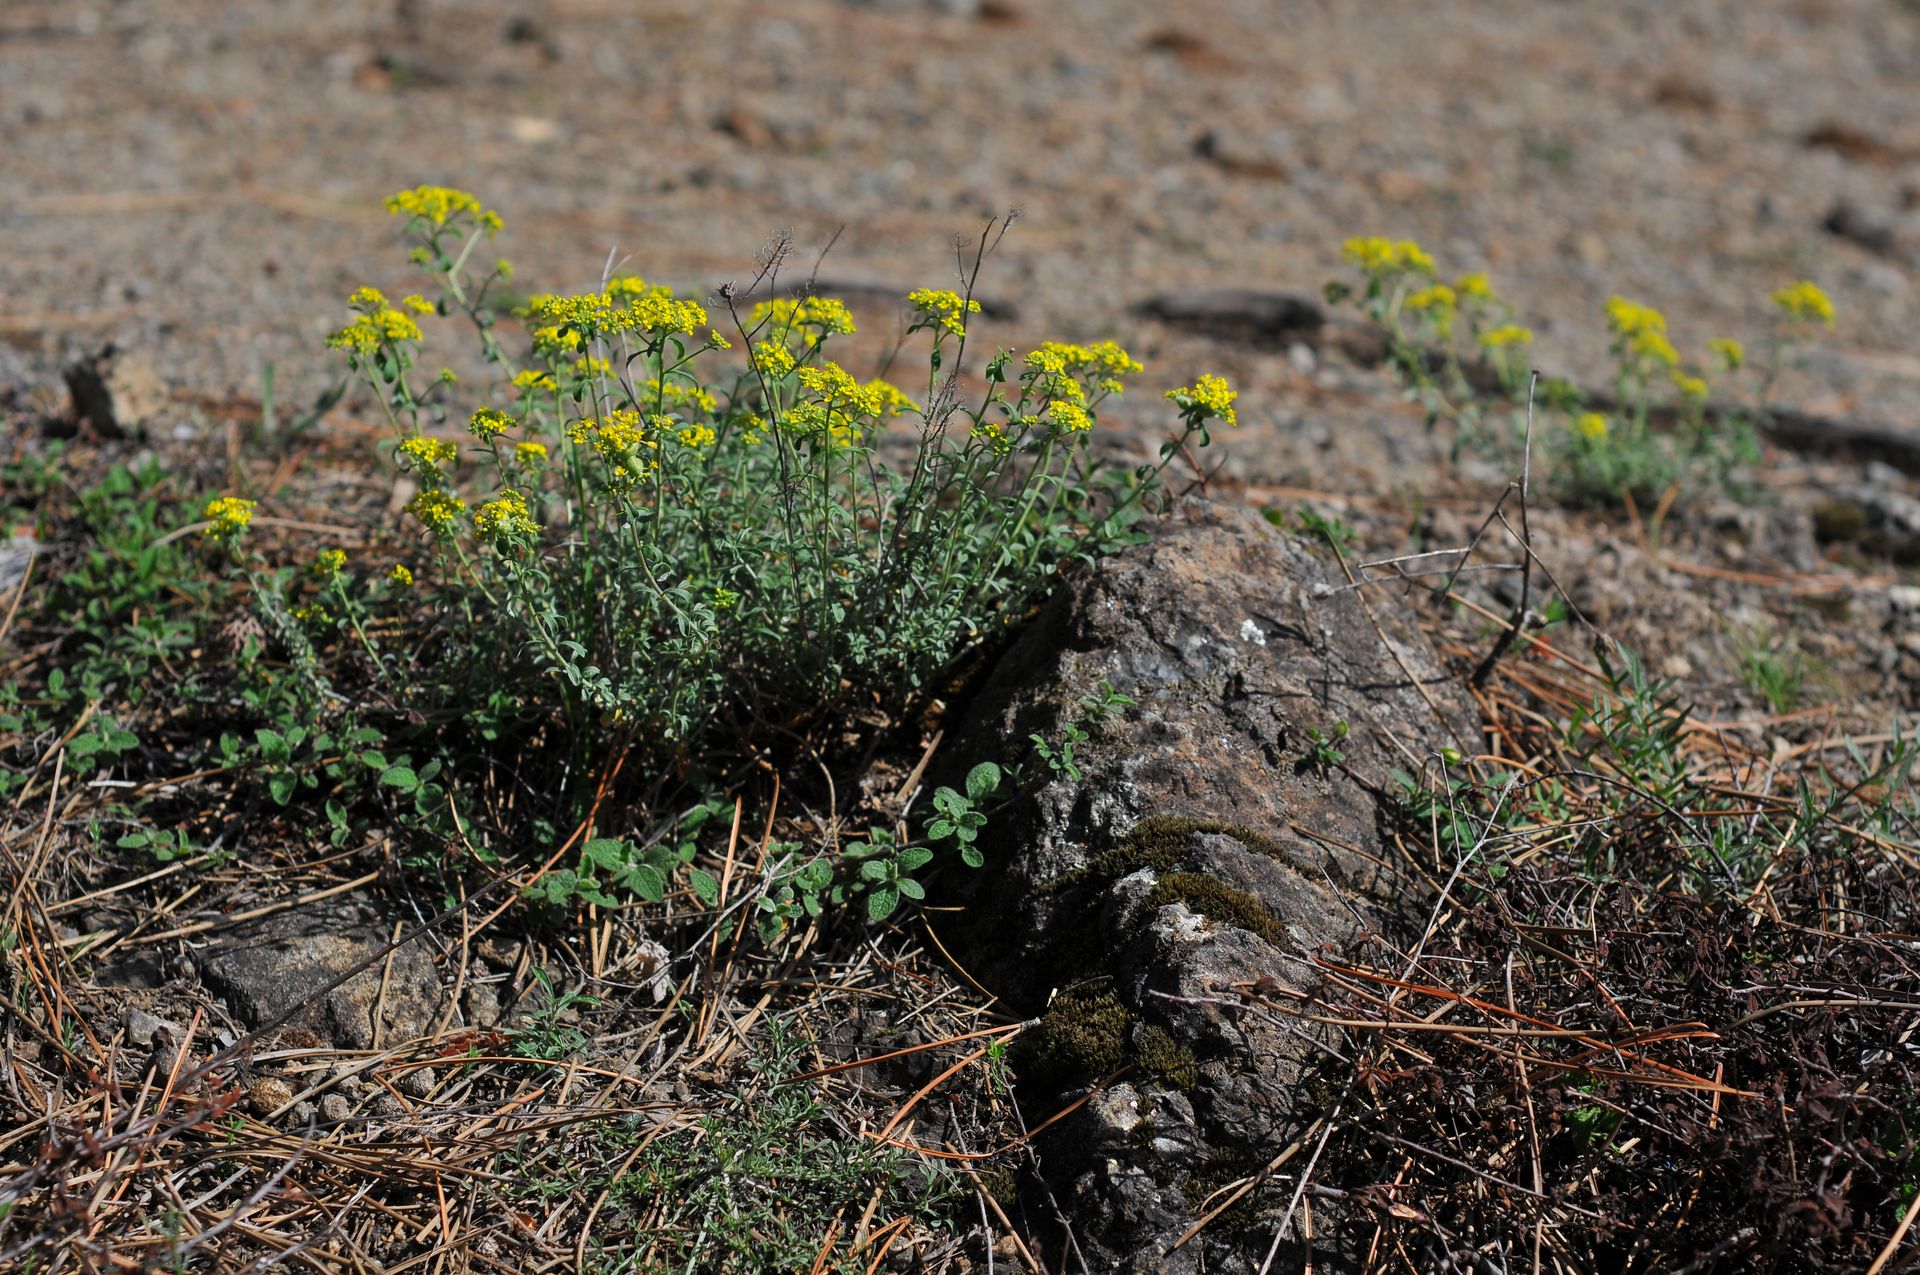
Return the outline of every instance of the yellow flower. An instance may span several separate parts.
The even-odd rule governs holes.
[[[519,423],[516,419],[492,407],[483,407],[473,412],[469,424],[469,432],[482,442],[486,442],[517,427]]]
[[[1704,401],[1709,395],[1709,384],[1704,378],[1691,375],[1677,370],[1672,373],[1672,379],[1676,388],[1684,397],[1697,401]]]
[[[516,444],[514,449],[515,459],[520,463],[529,467],[544,463],[548,457],[548,448],[543,444],[532,440]]]
[[[346,564],[347,556],[343,550],[336,548],[320,552],[312,566],[312,574],[330,581],[340,575]]]
[[[1676,368],[1681,360],[1678,352],[1664,332],[1650,329],[1638,332],[1630,339],[1629,348],[1639,356],[1669,368]]]
[[[508,259],[502,257],[495,260],[494,267],[495,272],[503,282],[509,281],[513,278],[515,270],[513,263]]]
[[[766,376],[775,379],[783,377],[792,370],[795,363],[794,355],[785,346],[772,341],[762,341],[755,346],[752,361],[755,368]]]
[[[940,328],[956,336],[964,337],[966,333],[964,315],[982,312],[980,303],[950,290],[920,288],[909,292],[908,302]]]
[[[476,529],[481,535],[497,540],[505,537],[538,535],[540,527],[531,517],[525,498],[517,491],[509,489],[502,492],[499,498],[483,503],[474,515]]]
[[[1462,276],[1455,281],[1454,289],[1462,300],[1476,302],[1491,302],[1495,294],[1485,273],[1474,272]]]
[[[1005,455],[1012,449],[1012,442],[1009,438],[1004,427],[1001,423],[988,420],[981,420],[974,426],[973,434],[986,440],[990,448],[998,455]]]
[[[545,372],[529,369],[516,374],[511,383],[514,388],[523,393],[530,393],[540,391],[552,391],[557,389],[557,384],[551,375]]]
[[[1409,240],[1393,241],[1377,236],[1351,238],[1343,245],[1342,255],[1369,275],[1384,275],[1402,271],[1432,273],[1434,266],[1433,258],[1416,242]]]
[[[571,369],[573,376],[578,379],[588,379],[609,376],[612,370],[608,360],[589,355],[575,361]]]
[[[1609,432],[1609,422],[1605,416],[1596,412],[1588,412],[1580,415],[1575,422],[1575,427],[1581,435],[1590,441],[1597,443],[1606,440]]]
[[[716,329],[708,331],[707,346],[712,349],[719,351],[726,351],[732,348],[731,342]]]
[[[711,427],[701,424],[690,424],[679,427],[676,432],[677,436],[683,444],[696,449],[713,444],[717,437],[716,433]]]
[[[1086,432],[1092,428],[1092,421],[1086,410],[1077,404],[1069,402],[1056,400],[1048,406],[1048,419],[1056,430],[1067,433]]]
[[[873,414],[882,419],[908,412],[918,412],[920,407],[901,390],[883,379],[875,378],[864,384],[863,391],[872,396],[879,406]]]
[[[359,309],[377,310],[386,308],[387,304],[384,294],[370,286],[363,286],[356,289],[348,298],[348,306]]]
[[[422,315],[434,313],[436,309],[434,303],[428,301],[418,293],[410,294],[403,298],[401,303],[402,307]]]
[[[1237,426],[1237,412],[1233,405],[1237,395],[1225,378],[1209,374],[1199,377],[1191,387],[1179,387],[1166,393],[1164,397],[1175,402],[1191,419],[1202,420],[1212,417],[1220,419],[1230,426]]]
[[[210,501],[202,516],[212,524],[203,530],[204,537],[224,542],[236,539],[247,529],[252,521],[257,502],[235,497],[219,497]]]
[[[1522,346],[1532,343],[1533,333],[1526,327],[1510,323],[1500,325],[1481,334],[1479,339],[1482,346],[1489,349],[1500,349],[1511,346]]]
[[[351,324],[330,334],[325,341],[327,347],[347,350],[351,356],[370,356],[383,346],[404,340],[420,340],[422,333],[413,319],[397,310],[380,309],[357,315]]]
[[[1803,280],[1771,294],[1771,300],[1787,319],[1797,323],[1816,323],[1830,329],[1835,326],[1836,312],[1832,302],[1825,292],[1810,280]]]
[[[459,514],[466,510],[465,502],[458,497],[439,488],[425,488],[415,495],[405,508],[436,534],[447,535],[452,532]]]
[[[803,299],[780,298],[756,304],[750,316],[749,328],[756,331],[763,322],[771,320],[775,339],[784,340],[795,329],[811,327],[817,329],[819,338],[834,334],[852,334],[857,330],[852,316],[843,301],[834,298],[811,297]]]
[[[1604,308],[1608,324],[1619,337],[1631,339],[1649,333],[1664,333],[1667,328],[1666,318],[1659,310],[1616,294],[1606,302]]]
[[[316,602],[311,604],[297,607],[292,611],[293,617],[297,620],[318,625],[324,625],[330,623],[332,618],[330,614],[322,604]]]
[[[1457,295],[1455,289],[1445,284],[1436,283],[1411,293],[1404,302],[1407,309],[1418,311],[1432,310],[1439,311],[1451,311],[1457,305]]]
[[[410,569],[404,564],[396,563],[388,574],[389,581],[397,587],[405,588],[414,585],[414,576]]]
[[[469,214],[490,238],[503,224],[497,214],[484,208],[471,193],[446,187],[421,185],[412,189],[398,192],[386,199],[383,204],[389,212],[402,215],[438,226],[443,226],[460,214]]]
[[[1745,359],[1744,345],[1739,341],[1731,338],[1713,338],[1708,341],[1709,352],[1725,369],[1731,371],[1743,366]]]
[[[712,603],[716,610],[724,610],[732,608],[739,601],[739,593],[722,587],[715,587],[712,593]]]
[[[457,384],[458,376],[451,368],[446,367],[442,367],[438,373],[437,380],[441,383],[447,385]]]
[[[439,467],[444,464],[452,464],[458,457],[458,447],[450,441],[416,435],[403,440],[398,447],[398,452],[413,462],[413,467],[420,471],[437,477]]]

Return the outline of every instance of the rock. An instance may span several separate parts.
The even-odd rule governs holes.
[[[411,1098],[424,1099],[431,1094],[435,1081],[435,1073],[431,1067],[419,1067],[403,1073],[395,1082],[396,1088]]]
[[[255,1030],[280,1021],[312,1031],[342,1048],[367,1049],[378,1043],[392,1044],[426,1033],[442,998],[438,975],[428,947],[419,938],[392,952],[390,974],[386,949],[396,921],[366,900],[343,900],[273,915],[237,927],[201,956],[202,978],[244,1024]],[[386,983],[382,1023],[374,1022],[375,1004],[381,1002],[383,975]],[[359,971],[329,991],[328,985],[354,968]]]
[[[337,1093],[328,1093],[321,1098],[319,1109],[321,1118],[325,1123],[337,1125],[348,1121],[352,1115],[351,1105],[344,1095]]]
[[[1201,133],[1194,143],[1194,153],[1228,174],[1284,182],[1289,176],[1291,149],[1282,133],[1255,137],[1227,127],[1212,127]]]
[[[40,549],[37,539],[28,531],[15,531],[5,543],[0,543],[0,609],[12,604],[12,596],[26,577],[30,564]]]
[[[116,439],[135,433],[168,403],[169,391],[150,353],[142,349],[124,350],[110,343],[93,355],[65,367],[63,374],[70,392],[75,417],[90,423],[99,433]]]
[[[136,1008],[128,1010],[125,1026],[128,1043],[136,1046],[147,1047],[153,1045],[157,1037],[164,1034],[177,1043],[185,1033],[179,1025]]]
[[[1288,343],[1289,339],[1318,332],[1327,319],[1320,301],[1306,294],[1277,290],[1249,289],[1193,289],[1154,295],[1134,305],[1136,314],[1174,326],[1216,335],[1276,344]]]
[[[1126,1066],[1126,1084],[1069,1117],[1045,1162],[1055,1195],[1071,1199],[1076,1233],[1091,1269],[1135,1272],[1256,1270],[1286,1199],[1255,1201],[1264,1228],[1210,1228],[1179,1252],[1169,1251],[1212,1186],[1201,1180],[1223,1165],[1262,1163],[1321,1112],[1307,1079],[1304,1024],[1289,1033],[1237,1008],[1240,993],[1255,985],[1312,991],[1311,953],[1349,940],[1362,924],[1393,931],[1409,885],[1386,866],[1399,858],[1382,840],[1393,819],[1394,770],[1413,771],[1442,746],[1474,747],[1478,723],[1457,682],[1442,669],[1398,599],[1375,595],[1372,619],[1336,565],[1244,509],[1185,502],[1148,541],[1072,578],[986,679],[948,755],[957,764],[1007,756],[1007,741],[1059,737],[1104,682],[1135,702],[1075,749],[1080,779],[1058,778],[995,817],[989,857],[965,916],[968,968],[1039,1022],[1016,1046],[1016,1071],[1044,1105]],[[1310,728],[1331,739],[1347,723],[1338,765],[1309,763]]]
[[[1906,264],[1920,266],[1920,218],[1883,208],[1866,207],[1844,199],[1833,205],[1822,225],[1831,234],[1850,241],[1871,252]]]
[[[264,1119],[293,1101],[295,1090],[285,1079],[274,1076],[265,1076],[256,1079],[249,1088],[248,1097],[249,1109],[258,1117]]]

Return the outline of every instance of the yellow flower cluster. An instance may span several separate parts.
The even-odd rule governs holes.
[[[1587,412],[1580,415],[1575,422],[1575,427],[1582,436],[1591,442],[1598,443],[1605,440],[1609,433],[1609,422],[1603,414],[1596,412]]]
[[[458,497],[439,488],[425,488],[415,495],[405,508],[437,535],[450,535],[459,516],[466,508],[465,502]]]
[[[1042,394],[1076,403],[1086,403],[1086,388],[1094,388],[1109,394],[1119,394],[1125,389],[1120,377],[1143,370],[1144,365],[1113,341],[1102,341],[1087,345],[1046,341],[1026,356],[1025,365],[1035,373],[1035,386]]]
[[[675,300],[668,289],[648,285],[636,293],[605,291],[566,296],[544,295],[529,300],[527,314],[536,323],[536,345],[549,353],[557,350],[578,351],[582,339],[629,332],[654,336],[671,333],[690,334],[707,322],[707,312],[698,302]]]
[[[1165,397],[1180,406],[1184,412],[1197,415],[1203,419],[1209,417],[1218,418],[1230,426],[1237,426],[1237,412],[1233,405],[1237,395],[1226,379],[1217,375],[1208,374],[1200,376],[1191,387],[1179,387],[1166,393]]]
[[[754,348],[751,361],[755,369],[773,379],[779,379],[791,371],[795,364],[795,356],[785,345],[772,341],[761,341]]]
[[[680,426],[675,431],[677,436],[684,445],[694,448],[698,448],[713,445],[717,440],[717,433],[710,427],[704,424],[694,423]]]
[[[551,375],[545,372],[529,369],[516,374],[511,383],[516,390],[529,394],[543,391],[550,392],[557,389],[557,384]]]
[[[426,222],[436,227],[443,226],[459,214],[469,214],[490,238],[504,224],[497,214],[483,207],[474,195],[464,191],[440,186],[421,185],[412,189],[398,192],[386,199],[383,204],[389,212]]]
[[[952,290],[920,288],[909,293],[908,300],[910,304],[942,329],[956,336],[964,337],[966,332],[964,315],[982,312],[978,300],[962,297]]]
[[[409,294],[401,300],[401,306],[406,309],[422,315],[435,313],[437,306],[419,294]]]
[[[1735,370],[1743,366],[1745,359],[1744,345],[1738,340],[1730,338],[1712,338],[1707,343],[1710,354],[1727,370]]]
[[[1491,302],[1495,295],[1487,276],[1483,273],[1474,272],[1462,276],[1456,280],[1453,286],[1461,300],[1467,302]]]
[[[341,574],[347,562],[347,554],[342,550],[335,548],[320,552],[312,566],[313,574],[323,579],[332,580]]]
[[[203,536],[224,542],[235,539],[247,529],[252,521],[257,502],[235,497],[219,497],[210,501],[202,516],[211,523],[203,531]]]
[[[1349,239],[1342,247],[1342,256],[1368,274],[1380,276],[1406,271],[1431,274],[1435,268],[1433,258],[1416,242],[1410,240],[1392,241],[1376,235]]]
[[[1816,323],[1828,328],[1834,328],[1836,320],[1835,306],[1825,292],[1810,280],[1803,280],[1771,294],[1771,300],[1788,320],[1798,323]]]
[[[499,498],[483,503],[474,515],[476,530],[483,536],[495,540],[506,537],[538,535],[541,527],[532,519],[524,496],[516,490],[509,489],[502,492]]]
[[[531,467],[545,462],[548,457],[548,449],[544,444],[534,441],[516,443],[514,451],[515,458],[520,464]]]
[[[1435,283],[1407,295],[1404,307],[1413,313],[1425,315],[1442,339],[1451,335],[1457,313],[1458,295],[1454,288],[1444,283]]]
[[[472,414],[468,427],[471,434],[482,442],[487,442],[517,427],[520,423],[514,418],[492,407],[482,407]]]
[[[1529,345],[1533,340],[1532,330],[1520,325],[1507,323],[1495,327],[1481,334],[1479,340],[1482,346],[1489,349],[1502,349],[1507,347]]]
[[[1092,428],[1092,421],[1086,409],[1078,404],[1064,400],[1056,400],[1048,406],[1048,420],[1057,431],[1065,433],[1087,432]]]
[[[605,359],[589,355],[575,361],[571,369],[572,375],[577,379],[583,380],[612,375],[611,363]]]
[[[854,319],[843,301],[833,298],[810,297],[806,298],[778,298],[756,304],[751,313],[748,329],[757,331],[762,323],[770,320],[776,340],[784,340],[799,329],[811,328],[816,330],[816,339],[832,334],[853,334],[856,330]]]
[[[657,450],[658,443],[649,436],[637,411],[621,409],[608,412],[604,417],[579,419],[568,427],[568,440],[576,445],[590,445],[607,465],[609,486],[616,491],[627,491],[656,470],[659,464],[653,457],[639,454],[642,449]]]
[[[325,341],[326,347],[347,350],[350,355],[362,357],[371,356],[384,346],[403,341],[422,339],[422,333],[414,319],[401,311],[386,307],[382,296],[373,288],[361,288],[350,299],[351,303],[364,308],[349,325],[330,334]]]
[[[403,440],[398,447],[399,454],[408,458],[416,469],[437,479],[441,465],[451,464],[458,459],[458,447],[451,441],[433,438],[422,435],[416,435]]]
[[[697,383],[672,378],[663,388],[658,378],[649,378],[644,384],[641,398],[646,399],[656,399],[670,405],[683,405],[701,411],[711,413],[717,409],[717,401],[709,390]]]
[[[1704,402],[1709,394],[1709,384],[1704,378],[1687,373],[1675,368],[1671,374],[1672,382],[1681,395],[1697,402]]]
[[[919,412],[919,405],[908,397],[900,388],[880,378],[867,381],[862,390],[873,396],[877,405],[874,415],[883,421],[904,412]]]
[[[888,397],[872,383],[863,386],[836,363],[827,362],[818,367],[801,367],[797,375],[800,383],[824,403],[843,405],[856,415],[879,416]]]
[[[404,564],[396,563],[388,574],[389,581],[397,587],[404,588],[412,586],[414,582],[414,576],[410,569]]]
[[[1627,355],[1673,370],[1678,369],[1681,362],[1680,355],[1667,335],[1667,321],[1661,311],[1636,301],[1616,295],[1606,301],[1604,309],[1608,325],[1614,334],[1616,347]]]

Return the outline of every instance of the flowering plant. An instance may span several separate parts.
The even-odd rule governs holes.
[[[917,289],[904,299],[905,336],[925,340],[926,378],[911,387],[851,373],[834,355],[857,321],[841,300],[777,289],[785,244],[771,248],[752,284],[704,302],[632,275],[610,275],[587,293],[532,296],[514,310],[527,336],[511,342],[496,294],[512,265],[475,265],[476,246],[502,228],[499,217],[466,192],[425,186],[390,199],[431,286],[395,305],[371,286],[352,293],[352,319],[328,340],[373,392],[393,430],[391,459],[413,491],[406,504],[422,548],[404,564],[376,567],[365,592],[406,608],[405,646],[358,622],[343,561],[320,572],[335,606],[309,615],[350,618],[382,696],[417,719],[459,709],[476,685],[524,728],[560,725],[574,748],[597,748],[612,731],[669,759],[798,730],[825,709],[902,702],[960,654],[1017,621],[1064,563],[1122,544],[1182,444],[1207,442],[1210,422],[1235,422],[1232,388],[1210,375],[1170,393],[1177,421],[1156,465],[1110,468],[1090,451],[1101,408],[1143,366],[1112,341],[996,351],[977,371],[966,367],[985,237],[960,290]],[[497,384],[454,409],[450,371],[425,384],[416,369],[437,318],[468,320]],[[224,506],[209,512],[231,546],[242,522]]]
[[[1659,309],[1616,295],[1604,307],[1614,372],[1611,398],[1595,402],[1565,381],[1547,381],[1543,397],[1550,428],[1542,449],[1548,475],[1564,496],[1575,502],[1667,506],[1683,487],[1709,477],[1725,482],[1735,466],[1758,458],[1752,427],[1739,411],[1711,410],[1714,377],[1736,373],[1748,362],[1744,345],[1731,337],[1710,339],[1704,360],[1689,362],[1669,336],[1666,318]],[[1535,338],[1479,272],[1442,283],[1433,257],[1415,242],[1363,236],[1347,241],[1341,255],[1360,277],[1328,284],[1329,301],[1352,300],[1383,331],[1385,361],[1425,410],[1430,428],[1443,421],[1455,426],[1455,450],[1474,445],[1504,451],[1519,443],[1527,417],[1528,352]],[[1834,325],[1833,304],[1814,283],[1803,281],[1771,294],[1777,319],[1755,405],[1763,404],[1779,371],[1816,329]]]

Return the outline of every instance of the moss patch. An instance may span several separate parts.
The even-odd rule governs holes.
[[[1212,920],[1232,925],[1258,935],[1277,947],[1285,946],[1287,936],[1283,928],[1253,894],[1224,884],[1204,874],[1185,872],[1163,875],[1135,913],[1131,924],[1142,928],[1158,908],[1177,902]]]
[[[1198,1061],[1164,1029],[1153,1025],[1135,1032],[1138,1016],[1110,992],[1088,995],[1060,994],[1036,1027],[1016,1045],[1016,1065],[1023,1079],[1062,1089],[1088,1084],[1129,1065],[1161,1077],[1179,1089],[1190,1090],[1198,1081]]]

